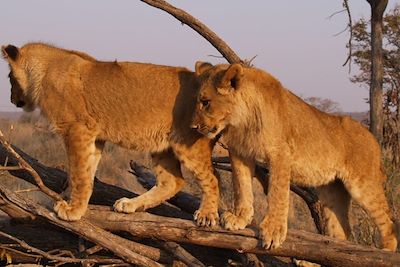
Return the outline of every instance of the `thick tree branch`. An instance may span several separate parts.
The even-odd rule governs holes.
[[[114,231],[117,230],[123,230],[137,236],[153,238],[215,247],[232,249],[240,251],[262,254],[268,253],[272,255],[291,257],[308,260],[334,266],[350,266],[354,267],[359,266],[393,266],[400,263],[400,255],[395,253],[388,252],[373,248],[365,247],[351,243],[347,241],[341,241],[328,237],[303,231],[289,229],[288,236],[282,247],[276,250],[267,251],[259,246],[260,242],[257,237],[257,232],[251,229],[247,229],[238,231],[231,231],[223,230],[219,228],[215,229],[204,228],[198,227],[191,221],[180,219],[163,217],[147,213],[123,214],[108,211],[100,207],[98,208],[94,207],[87,213],[86,218],[100,227]]]
[[[140,0],[147,4],[162,10],[170,14],[183,23],[187,25],[193,29],[202,36],[214,46],[224,57],[229,63],[238,63],[243,62],[230,47],[219,37],[210,29],[205,25],[197,19],[188,13],[181,9],[175,7],[165,1],[161,0]]]

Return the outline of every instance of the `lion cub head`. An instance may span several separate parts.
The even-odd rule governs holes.
[[[26,62],[24,62],[23,54],[20,49],[12,45],[8,45],[1,48],[4,59],[8,62],[10,69],[9,77],[11,86],[11,102],[18,107],[22,108],[26,111],[32,111],[36,108],[33,100],[29,92],[29,72],[26,68]]]
[[[200,81],[200,87],[197,99],[197,103],[192,122],[192,127],[209,138],[214,138],[228,126],[233,124],[238,110],[237,103],[239,99],[237,95],[242,83],[243,73],[243,68],[240,64],[224,65],[220,65],[214,66],[209,63],[201,62],[197,62],[195,68]]]

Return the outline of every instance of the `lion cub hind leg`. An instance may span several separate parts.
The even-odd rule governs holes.
[[[287,232],[288,211],[289,205],[290,179],[290,157],[285,155],[283,151],[278,154],[271,156],[269,162],[270,168],[270,172],[267,201],[268,199],[268,211],[260,225],[260,233],[263,244],[262,245],[267,249],[276,249],[283,243],[286,238]]]
[[[219,199],[219,188],[218,181],[211,160],[212,147],[208,138],[200,138],[193,144],[190,147],[183,144],[174,144],[173,147],[175,153],[182,163],[196,178],[203,192],[200,207],[194,214],[194,219],[199,226],[208,226],[213,227],[217,225],[219,221],[218,209]]]
[[[247,225],[251,223],[254,214],[253,201],[254,200],[252,188],[252,179],[255,166],[254,160],[247,159],[243,159],[234,153],[230,151],[230,157],[232,165],[233,176],[234,200],[234,212],[226,211],[223,214],[221,218],[221,223],[225,229],[232,230],[237,230],[244,229]]]
[[[157,180],[157,184],[147,192],[137,197],[131,199],[127,198],[122,198],[116,201],[114,205],[114,209],[119,212],[130,213],[137,211],[142,211],[157,206],[175,195],[179,191],[181,190],[185,183],[180,168],[180,163],[171,151],[157,153],[152,155],[153,165],[153,170],[156,175]]]
[[[63,201],[59,201],[55,204],[54,209],[57,214],[61,219],[69,221],[75,221],[80,219],[85,214],[92,191],[93,187],[93,179],[99,161],[101,157],[101,153],[105,142],[96,142],[96,135],[85,126],[78,124],[70,128],[65,138],[65,142],[69,164],[69,184],[70,198],[69,202]]]
[[[327,185],[324,185],[317,188],[317,193],[319,198],[323,204],[323,215],[325,222],[325,231],[327,235],[338,239],[345,240],[352,236],[350,223],[349,222],[349,214],[350,202],[351,198],[349,194],[341,181],[337,180]]]
[[[373,172],[351,179],[345,180],[345,185],[351,195],[367,212],[373,219],[379,230],[380,231],[382,248],[391,251],[396,251],[397,245],[397,240],[395,230],[395,225],[391,218],[391,213],[388,204],[386,200],[383,186],[384,176],[380,171]],[[375,173],[379,173],[380,177],[369,178]]]

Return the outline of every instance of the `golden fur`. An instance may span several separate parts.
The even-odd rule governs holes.
[[[216,225],[218,217],[218,184],[211,161],[211,151],[214,143],[190,128],[190,122],[195,103],[196,77],[194,73],[184,68],[129,62],[101,62],[81,52],[70,51],[39,43],[30,43],[20,48],[11,45],[2,47],[3,57],[9,62],[12,97],[12,102],[30,112],[37,106],[64,139],[69,163],[70,200],[56,203],[55,210],[60,218],[67,220],[79,220],[85,213],[92,190],[94,175],[106,140],[127,148],[151,153],[157,178],[157,185],[143,195],[133,199],[122,198],[113,205],[116,211],[123,212],[132,212],[156,206],[171,197],[183,187],[184,183],[180,167],[180,162],[198,178],[203,194],[201,206],[195,214],[195,218],[200,225]]]
[[[351,234],[348,218],[349,203],[351,198],[357,201],[372,217],[380,230],[383,248],[395,251],[397,244],[389,208],[384,193],[383,183],[386,178],[382,168],[380,147],[370,132],[359,123],[348,117],[330,115],[316,109],[282,87],[279,81],[266,72],[253,68],[244,68],[240,64],[211,66],[207,63],[197,62],[195,72],[199,75],[200,86],[195,114],[191,126],[211,138],[221,133],[229,148],[234,169],[235,211],[223,213],[222,222],[228,229],[242,229],[251,221],[253,213],[251,179],[256,161],[268,163],[270,171],[268,195],[268,212],[260,226],[260,230],[264,245],[267,249],[279,247],[286,238],[290,182],[305,186],[317,186],[320,199],[325,205],[324,211],[329,235],[344,239]]]

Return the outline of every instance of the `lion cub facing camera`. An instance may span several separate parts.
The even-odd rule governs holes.
[[[114,207],[116,211],[129,213],[153,207],[174,196],[184,185],[180,167],[180,162],[197,177],[203,192],[201,205],[195,215],[198,225],[216,225],[218,218],[218,184],[211,161],[211,150],[215,142],[190,129],[190,122],[195,103],[196,77],[194,73],[183,68],[128,62],[101,62],[81,52],[67,50],[40,43],[29,43],[20,48],[10,45],[2,47],[2,53],[10,68],[11,102],[27,111],[33,111],[37,106],[62,137],[65,143],[69,164],[70,200],[57,202],[54,208],[60,218],[71,221],[78,220],[85,214],[92,191],[94,176],[105,142],[109,141],[127,148],[151,153],[154,171],[157,176],[157,185],[144,194],[132,199],[123,198],[116,201]]]
[[[386,178],[382,168],[380,147],[370,132],[359,123],[348,117],[334,116],[320,111],[309,105],[287,90],[283,88],[279,81],[266,72],[253,68],[247,68],[238,64],[213,66],[208,63],[197,62],[195,72],[199,75],[200,85],[192,127],[211,139],[221,132],[229,148],[234,172],[235,211],[223,213],[222,222],[228,229],[242,229],[250,222],[253,215],[253,199],[251,181],[256,160],[267,163],[270,171],[268,194],[268,212],[260,226],[260,231],[264,246],[268,249],[279,247],[286,239],[290,181],[305,186],[316,186],[321,200],[325,205],[324,212],[327,222],[328,235],[343,239],[347,238],[351,233],[348,217],[349,204],[351,197],[364,208],[374,220],[380,231],[383,248],[396,251],[397,243],[391,213],[385,197],[383,185]]]

